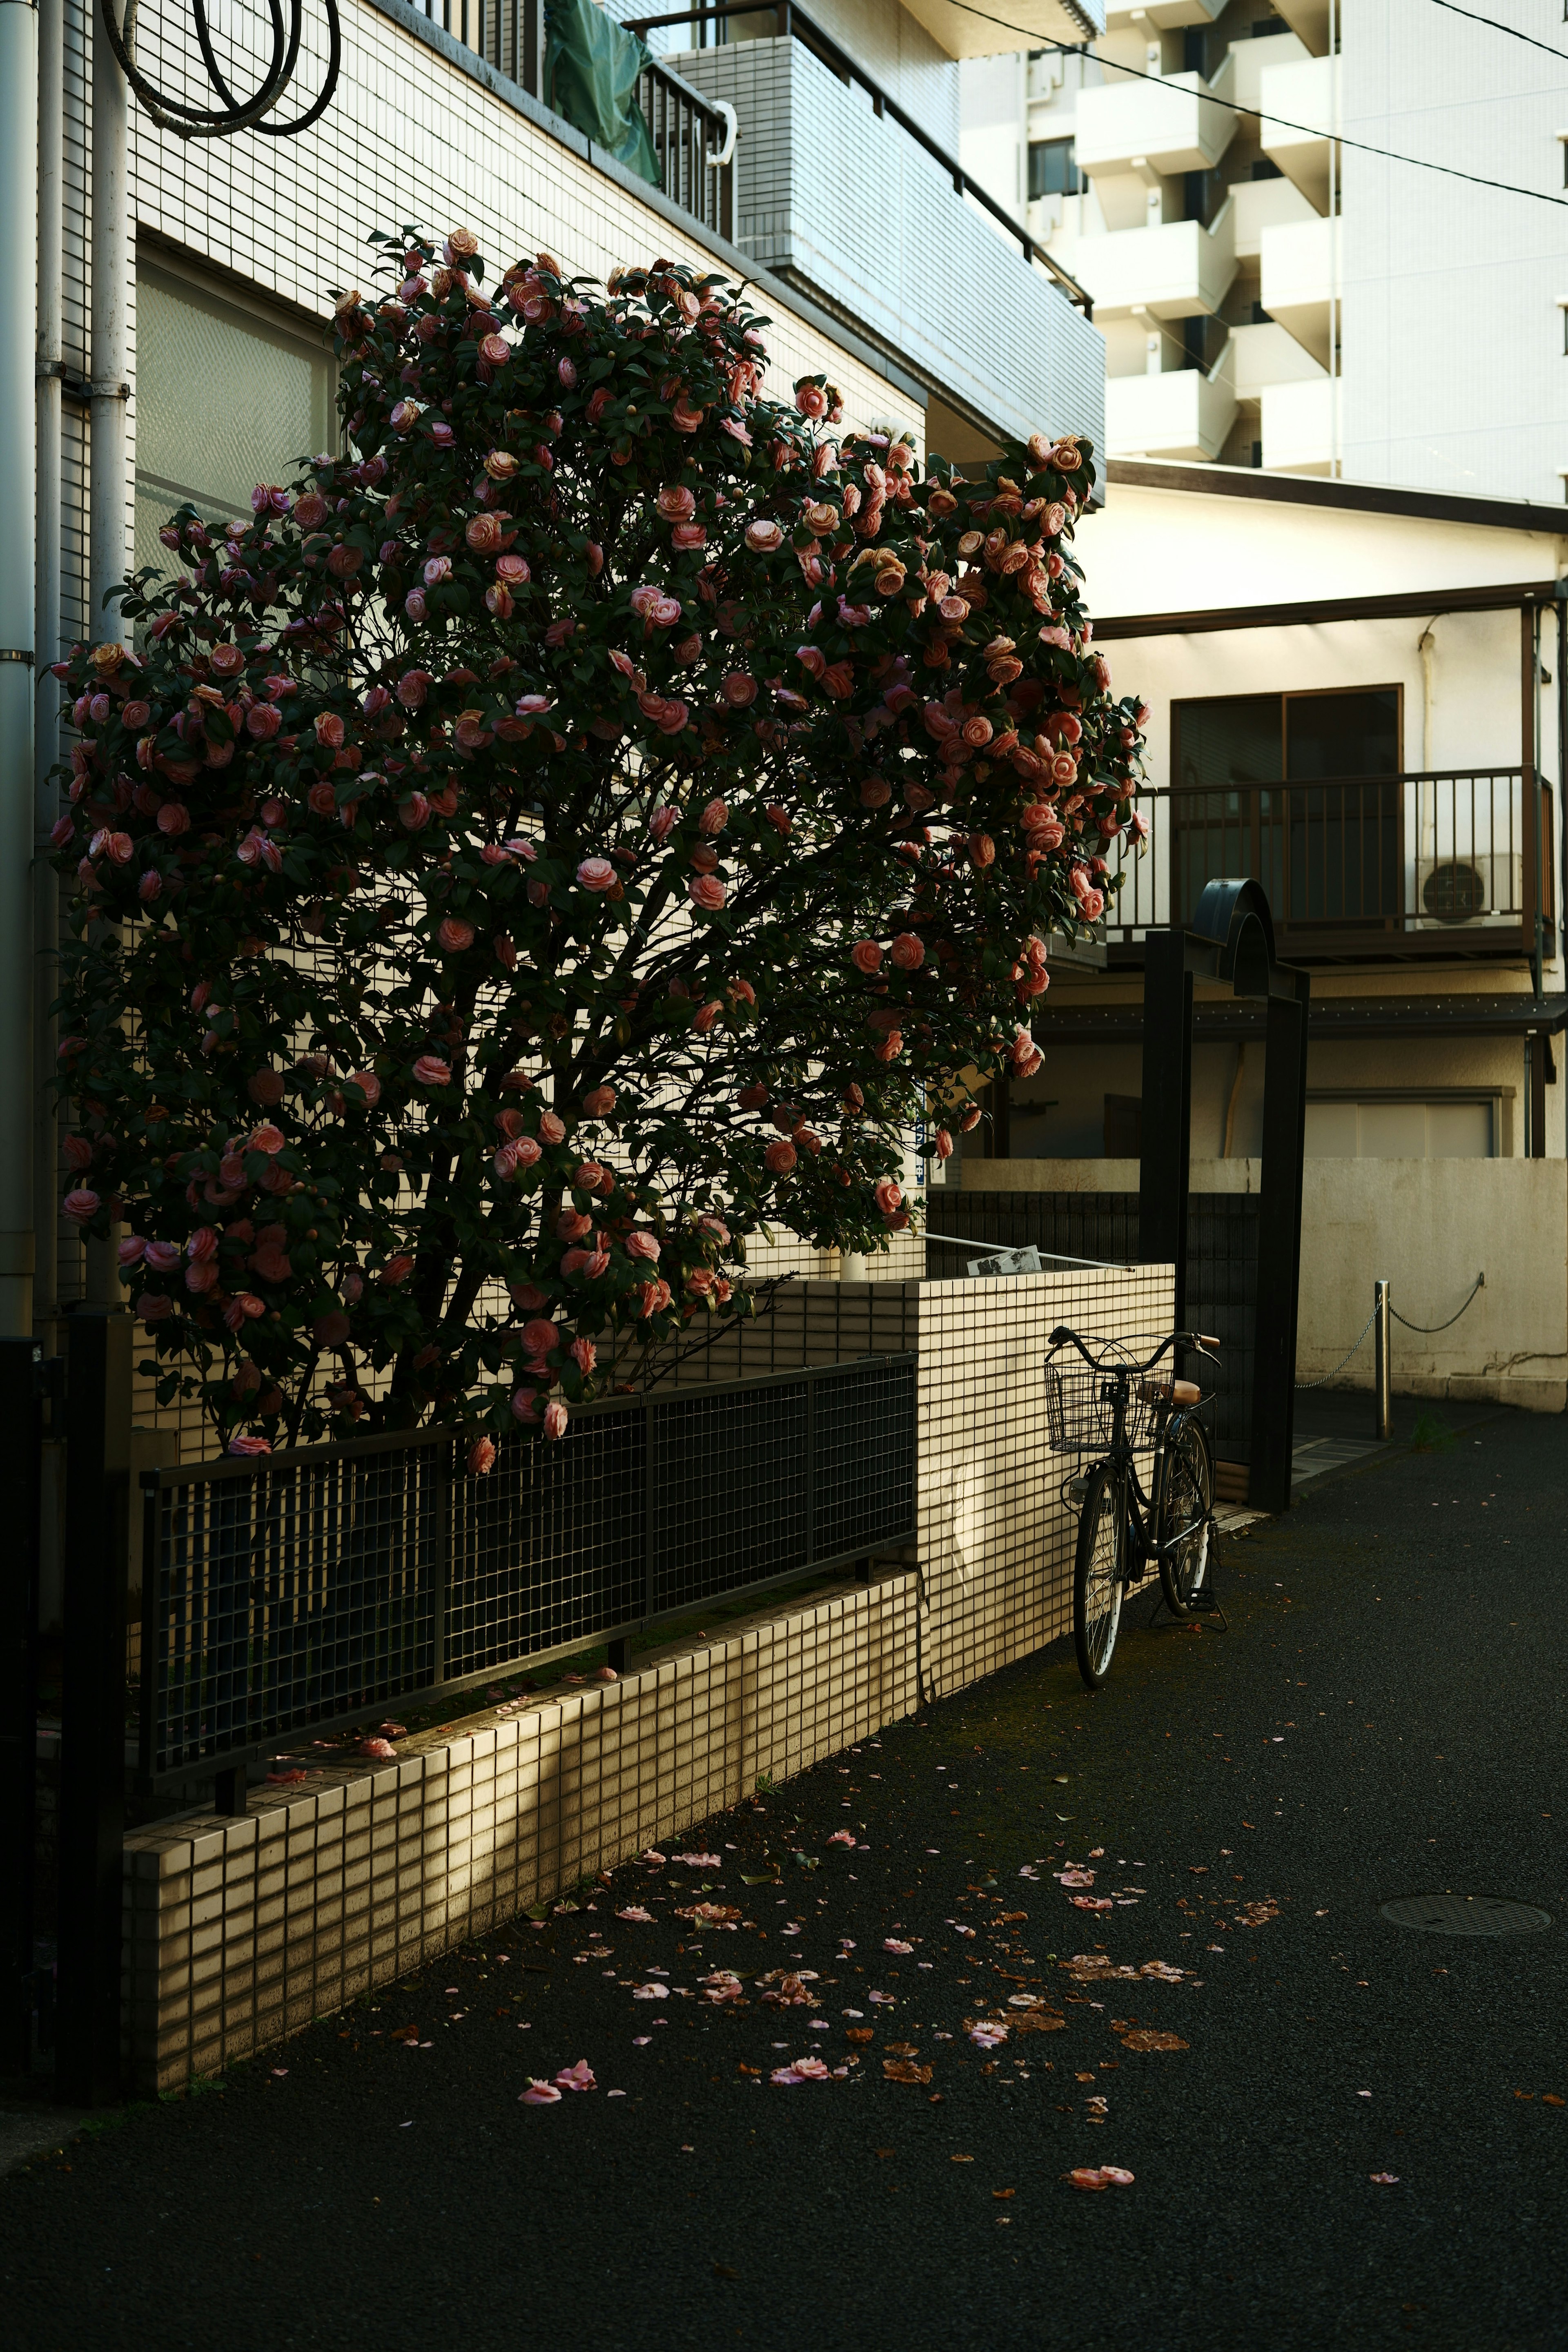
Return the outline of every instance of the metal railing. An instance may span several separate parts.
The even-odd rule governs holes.
[[[1248,875],[1262,882],[1275,910],[1277,932],[1300,952],[1342,944],[1373,950],[1380,940],[1444,954],[1533,945],[1538,913],[1550,953],[1555,929],[1554,794],[1551,783],[1529,769],[1501,767],[1295,782],[1163,788],[1140,798],[1153,835],[1143,856],[1122,852],[1123,882],[1107,936],[1128,941],[1152,926],[1190,921],[1205,885],[1217,875]]]
[[[721,0],[715,5],[626,20],[628,29],[645,36],[655,30],[698,26],[739,17],[755,18],[772,14],[777,25],[777,38],[793,38],[813,52],[842,82],[860,87],[870,97],[876,115],[889,117],[942,167],[957,194],[974,201],[1018,242],[1026,263],[1039,266],[1064,296],[1090,319],[1093,302],[1087,290],[1057,262],[1038,239],[961,165],[827,31],[793,0],[779,0],[771,9],[752,0]]]
[[[647,122],[661,169],[663,193],[705,227],[728,239],[732,238],[734,194],[733,125],[728,114],[657,62],[645,70],[637,83],[637,101]],[[544,0],[412,0],[419,11],[483,58],[500,73],[546,105],[554,103],[545,83],[546,37]]]
[[[373,1710],[458,1689],[812,1570],[826,1570],[912,1541],[916,1514],[916,1357],[892,1356],[578,1407],[560,1442],[507,1439],[489,1475],[468,1475],[461,1440],[436,1433],[369,1438],[268,1457],[233,1458],[143,1473],[140,1779],[148,1789],[233,1770],[254,1754],[304,1730],[350,1725]]]
[[[734,230],[734,120],[659,64],[650,63],[638,79],[636,98],[647,123],[661,170],[665,194],[717,235],[732,241]]]

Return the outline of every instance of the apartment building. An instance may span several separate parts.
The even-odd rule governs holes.
[[[1560,8],[1540,0],[1501,13],[1552,55],[1420,0],[1151,0],[1147,6],[1111,5],[1092,57],[1040,51],[978,60],[964,68],[962,157],[998,197],[1026,206],[1029,226],[1090,294],[1108,345],[1107,445],[1110,455],[1212,462],[1542,502],[1562,499],[1568,476],[1564,323],[1568,296],[1568,210],[1369,152],[1415,157],[1549,196],[1563,194],[1568,142],[1568,54]]]
[[[406,223],[473,228],[492,261],[548,247],[572,270],[604,278],[618,264],[667,255],[728,275],[768,317],[773,386],[821,373],[839,385],[850,425],[904,427],[955,454],[1041,426],[1103,438],[1104,340],[1026,231],[969,195],[958,161],[959,62],[943,39],[944,0],[831,0],[831,27],[790,8],[653,32],[666,56],[646,57],[634,90],[648,135],[638,163],[616,162],[600,121],[576,125],[552,103],[543,0],[341,0],[342,72],[325,113],[300,136],[180,140],[127,95],[89,0],[42,0],[39,109],[40,264],[37,655],[40,670],[65,645],[116,626],[102,594],[131,566],[163,562],[157,526],[186,497],[217,518],[246,510],[255,483],[289,480],[301,454],[331,446],[336,435],[330,289],[373,283],[369,234]],[[58,1219],[57,1125],[46,1109],[55,1049],[46,965],[32,1034],[39,1115],[32,1192],[37,1241],[33,1305],[41,1324],[81,1297],[118,1299],[119,1282]],[[138,58],[154,85],[192,105],[212,101],[187,21],[176,11],[141,32]],[[218,45],[232,88],[256,89],[264,74],[264,12],[224,29]],[[300,74],[280,114],[294,115],[323,87],[328,28],[307,8]],[[1073,0],[1029,0],[1040,38],[1079,37],[1099,25]],[[38,740],[37,837],[57,814],[47,776],[58,745],[47,717]],[[36,915],[46,958],[57,917],[47,871]]]

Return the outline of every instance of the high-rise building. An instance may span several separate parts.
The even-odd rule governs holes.
[[[1028,225],[1091,296],[1108,349],[1107,446],[1110,457],[1203,460],[1467,494],[1560,500],[1568,471],[1568,209],[1538,200],[1563,194],[1568,176],[1568,45],[1560,6],[1536,0],[1498,13],[1546,50],[1420,0],[1158,0],[1131,7],[1113,4],[1090,55],[1041,49],[964,65],[962,158],[998,199],[1026,208]],[[1471,179],[1388,159],[1413,157]],[[1481,186],[1477,180],[1509,182],[1526,194]]]

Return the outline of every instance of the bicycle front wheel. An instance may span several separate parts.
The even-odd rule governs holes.
[[[1074,1639],[1080,1676],[1091,1691],[1100,1686],[1109,1673],[1118,1634],[1122,1601],[1126,1540],[1124,1496],[1110,1465],[1101,1463],[1089,1474],[1079,1518],[1074,1583]]]
[[[1205,1432],[1194,1419],[1182,1423],[1170,1443],[1158,1538],[1160,1573],[1167,1609],[1177,1619],[1190,1615],[1206,1579],[1211,1536],[1214,1487],[1213,1465]]]

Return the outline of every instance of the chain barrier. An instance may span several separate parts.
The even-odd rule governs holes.
[[[1336,1377],[1355,1354],[1372,1329],[1377,1312],[1375,1305],[1357,1339],[1341,1360],[1331,1370],[1311,1383],[1294,1383],[1296,1393],[1303,1393],[1320,1388]]]
[[[1470,1291],[1455,1314],[1436,1326],[1419,1326],[1409,1321],[1390,1306],[1389,1311],[1392,1318],[1408,1330],[1422,1335],[1431,1335],[1448,1328],[1465,1313],[1486,1281],[1483,1273],[1478,1275]],[[1376,1318],[1376,1304],[1356,1341],[1331,1370],[1310,1383],[1294,1383],[1296,1393],[1304,1393],[1321,1387],[1336,1377],[1355,1354],[1369,1334]]]
[[[1478,1275],[1470,1291],[1455,1314],[1438,1326],[1425,1327],[1411,1323],[1390,1306],[1390,1315],[1405,1328],[1413,1332],[1428,1335],[1447,1329],[1462,1316],[1484,1285],[1485,1278],[1483,1273]]]

